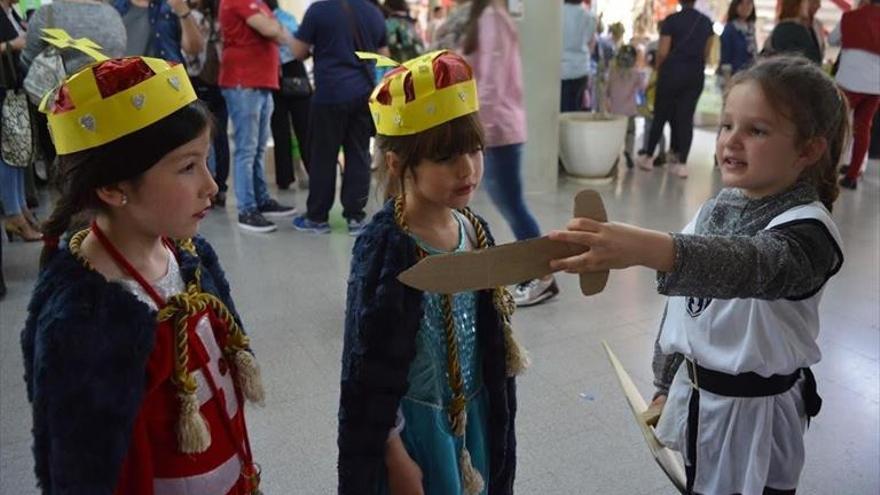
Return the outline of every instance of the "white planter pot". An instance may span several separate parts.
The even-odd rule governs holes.
[[[625,141],[627,122],[627,116],[611,115],[604,115],[586,112],[572,112],[560,114],[560,157],[566,172],[571,176],[582,179],[611,181],[613,168]]]

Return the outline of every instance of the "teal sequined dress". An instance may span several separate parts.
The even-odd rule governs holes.
[[[423,483],[426,495],[464,495],[459,464],[462,438],[457,438],[452,432],[447,412],[452,395],[447,376],[447,353],[445,341],[445,327],[440,294],[425,292],[423,298],[424,312],[416,339],[416,355],[411,365],[408,376],[409,387],[399,406],[406,421],[401,437],[406,450],[423,471]],[[467,428],[464,438],[474,466],[484,479],[488,479],[488,397],[483,387],[482,360],[478,346],[476,321],[477,292],[454,293],[452,306],[462,374],[467,402]],[[465,225],[469,221],[456,212],[459,228],[460,240],[455,252],[469,250],[471,245]],[[442,253],[413,236],[419,246],[430,255]]]

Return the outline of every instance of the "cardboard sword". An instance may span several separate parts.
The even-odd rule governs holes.
[[[628,404],[642,433],[652,455],[657,463],[669,479],[682,494],[686,493],[686,476],[684,466],[673,452],[661,444],[655,435],[653,427],[647,423],[645,413],[649,409],[646,402],[636,387],[631,378],[607,343],[603,340],[602,344],[613,368]]]
[[[399,275],[398,279],[406,285],[424,291],[444,294],[485,289],[511,285],[542,277],[552,273],[549,265],[551,260],[573,256],[584,252],[586,247],[542,237],[498,246],[480,250],[429,256]],[[575,198],[574,217],[585,217],[604,222],[608,219],[602,200],[597,191],[585,190],[578,193]],[[583,295],[591,295],[601,292],[607,283],[609,271],[580,274],[580,284]]]

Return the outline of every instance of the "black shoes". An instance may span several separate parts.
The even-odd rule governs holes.
[[[271,199],[259,207],[259,212],[266,217],[285,217],[292,216],[297,214],[297,210],[295,207],[283,205],[273,199]]]
[[[845,176],[839,180],[839,185],[842,187],[847,189],[854,190],[857,188],[857,180],[852,178]]]
[[[274,232],[277,228],[275,224],[269,221],[258,211],[247,211],[249,212],[240,213],[238,217],[238,227],[246,231],[264,233]]]

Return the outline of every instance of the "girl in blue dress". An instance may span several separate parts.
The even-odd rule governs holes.
[[[378,162],[386,173],[389,199],[355,243],[348,289],[339,415],[339,494],[405,494],[467,495],[512,493],[515,467],[515,375],[527,366],[527,358],[512,337],[510,325],[513,303],[505,288],[447,295],[422,292],[399,283],[397,276],[425,256],[489,247],[494,243],[485,222],[466,208],[483,175],[482,132],[477,115],[478,103],[473,72],[464,59],[450,52],[434,52],[410,61],[388,72],[371,97],[370,106],[377,129]]]

